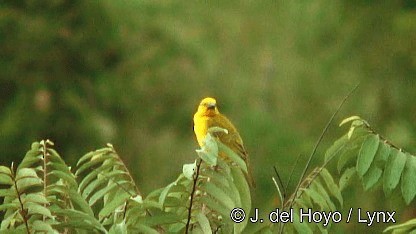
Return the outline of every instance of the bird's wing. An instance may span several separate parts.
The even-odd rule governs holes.
[[[215,126],[227,129],[228,133],[229,134],[222,132],[218,132],[214,133],[214,136],[218,137],[222,143],[223,143],[229,147],[235,152],[246,162],[247,162],[248,154],[245,148],[244,147],[243,141],[240,135],[234,125],[226,117],[222,115],[220,122],[217,118],[217,120],[210,123],[210,127]]]
[[[243,158],[244,161],[246,161],[248,157],[248,154],[243,144],[241,137],[238,132],[233,132],[235,133],[231,133],[235,136],[230,135],[230,139],[235,139],[231,142],[230,142],[233,146],[234,144],[235,149],[238,150],[239,155]]]

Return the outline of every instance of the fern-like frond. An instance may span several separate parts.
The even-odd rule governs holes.
[[[10,187],[3,190],[0,195],[4,197],[4,205],[9,207],[5,209],[5,217],[1,224],[1,230],[18,230],[24,225],[31,232],[42,232],[49,233],[80,229],[91,230],[103,230],[104,228],[94,226],[94,214],[86,201],[78,193],[78,184],[75,179],[74,175],[59,155],[53,148],[53,142],[46,140],[33,143],[31,148],[26,154],[14,173],[13,168],[1,167],[0,174],[0,184],[8,184]]]
[[[226,233],[235,232],[239,233],[244,229],[247,223],[247,219],[240,223],[235,223],[229,218],[231,210],[237,207],[243,209],[248,214],[251,208],[251,200],[249,187],[246,179],[244,175],[247,171],[247,166],[239,156],[223,144],[208,134],[205,140],[204,146],[198,153],[202,152],[209,157],[207,161],[201,156],[202,162],[200,170],[200,175],[197,182],[197,193],[195,197],[190,216],[191,223],[189,231],[194,230],[205,233],[216,230]],[[215,157],[217,164],[213,166],[210,162],[215,161]],[[226,155],[227,158],[220,157],[217,155]],[[214,129],[214,131],[222,131],[222,129]]]
[[[400,189],[403,198],[406,204],[410,204],[414,199],[416,195],[416,156],[398,147],[390,142],[379,134],[364,120],[357,116],[353,116],[342,121],[341,125],[350,122],[352,123],[347,133],[335,142],[327,151],[325,159],[328,161],[338,157],[338,170],[341,175],[339,186],[342,191],[348,186],[352,178],[356,178],[360,179],[366,191],[378,185],[382,186],[385,195],[388,196],[396,189]],[[391,226],[384,230],[400,233],[415,231],[415,221],[414,219],[404,223]]]
[[[87,206],[95,208],[98,212],[98,220],[103,225],[121,225],[124,220],[128,201],[132,198],[141,195],[130,174],[125,165],[116,152],[111,144],[108,144],[107,147],[88,153],[79,159],[77,166],[78,168],[75,174],[80,180],[78,191],[87,202]]]
[[[309,208],[314,212],[326,212],[327,214],[340,210],[343,204],[343,200],[340,189],[330,173],[323,167],[318,167],[313,170],[302,182],[296,195],[294,193],[285,204],[283,208],[287,210],[292,203],[292,199],[294,199],[291,213],[293,216],[293,223],[288,223],[285,232],[294,232],[295,230],[300,233],[313,233],[318,232],[325,233],[331,224],[308,222],[304,220],[300,223],[300,208],[304,214]]]
[[[352,121],[350,128],[346,134],[338,140],[328,149],[325,157],[326,161],[338,157],[338,170],[341,174],[340,186],[343,190],[348,183],[348,179],[356,174],[361,181],[365,190],[372,188],[378,184],[382,185],[384,192],[387,196],[391,194],[393,190],[400,187],[403,199],[409,205],[416,195],[416,165],[416,156],[404,151],[387,140],[375,132],[366,121],[356,116],[343,120],[342,124]],[[353,167],[355,170],[348,169]]]
[[[251,201],[249,187],[244,175],[248,169],[243,160],[238,161],[239,156],[208,134],[203,147],[197,151],[199,157],[194,163],[184,165],[183,172],[176,181],[163,188],[157,190],[151,193],[144,199],[138,199],[134,202],[130,202],[126,215],[127,219],[126,223],[129,229],[145,232],[150,232],[164,231],[170,233],[184,232],[201,233],[211,233],[215,232],[228,233],[233,232],[240,233],[244,228],[247,221],[238,224],[233,222],[229,217],[232,209],[236,207],[242,208],[249,214],[251,206]],[[230,156],[226,159],[217,156],[222,153]],[[224,131],[221,129],[212,129],[209,131]],[[152,215],[147,215],[146,210],[147,208]]]
[[[18,232],[19,230],[29,232],[27,233],[38,232],[59,233],[51,226],[56,223],[55,221],[55,217],[48,208],[49,203],[42,191],[42,187],[43,181],[37,174],[35,169],[29,168],[20,168],[15,171],[13,165],[11,168],[1,167],[0,172],[2,178],[1,180],[3,185],[8,185],[9,187],[3,190],[2,195],[4,198],[4,204],[0,206],[0,210],[5,212],[4,218],[1,224],[0,230]]]

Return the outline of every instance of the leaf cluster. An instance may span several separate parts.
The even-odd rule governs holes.
[[[75,173],[65,163],[53,148],[53,143],[49,140],[33,143],[31,149],[17,168],[0,166],[0,196],[4,197],[4,203],[0,206],[0,210],[4,212],[4,219],[1,223],[1,231],[34,233],[38,232],[53,233],[71,232],[82,233],[125,233],[130,232],[139,233],[182,232],[202,233],[223,232],[242,232],[247,222],[236,224],[229,219],[229,211],[235,207],[240,207],[249,212],[251,205],[249,188],[243,173],[247,171],[246,166],[242,160],[233,162],[238,156],[208,133],[203,147],[197,151],[199,157],[193,164],[184,164],[183,171],[175,181],[163,188],[158,189],[143,197],[128,170],[110,143],[104,148],[88,153],[79,159]],[[226,160],[217,155],[224,151],[231,156]]]
[[[33,143],[23,160],[17,167],[0,166],[0,196],[5,200],[0,207],[5,216],[0,225],[0,231],[7,233],[35,233],[39,232],[50,233],[166,233],[188,232],[197,233],[239,233],[247,231],[248,217],[237,224],[230,219],[230,211],[235,208],[242,208],[248,215],[251,209],[250,189],[244,175],[247,171],[247,166],[240,157],[215,138],[213,132],[226,130],[219,128],[209,129],[202,148],[197,150],[198,158],[192,163],[183,165],[182,172],[175,181],[162,188],[154,190],[146,196],[142,195],[125,165],[111,144],[101,149],[88,153],[79,159],[74,174],[53,148],[53,143],[48,140]],[[350,184],[353,177],[358,177],[366,190],[381,184],[386,196],[390,195],[395,189],[399,189],[406,204],[410,204],[414,199],[416,192],[416,157],[392,144],[374,131],[366,121],[354,116],[343,121],[341,125],[351,122],[349,130],[326,151],[324,164],[316,168],[302,180],[296,192],[287,199],[281,195],[281,187],[273,177],[281,202],[281,210],[293,210],[293,222],[276,225],[270,223],[257,225],[251,232],[273,233],[272,232],[327,233],[332,224],[300,222],[298,210],[303,209],[328,212],[341,210],[344,202],[342,193]],[[404,223],[391,226],[384,230],[401,233],[415,231],[416,223],[414,218]],[[336,159],[340,179],[335,179],[325,166]]]

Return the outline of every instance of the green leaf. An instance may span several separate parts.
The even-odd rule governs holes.
[[[183,167],[183,173],[186,178],[190,180],[193,180],[193,176],[195,172],[196,166],[196,160],[194,163],[190,164],[184,164]]]
[[[313,202],[319,206],[321,210],[330,210],[325,198],[319,193],[313,189],[304,189],[304,193],[308,195],[313,201]]]
[[[1,234],[27,234],[27,231],[24,225],[21,225],[16,228],[11,229],[7,229],[1,230]]]
[[[214,166],[216,165],[217,161],[217,157],[214,157],[213,154],[208,153],[208,152],[203,149],[201,150],[196,150],[196,151],[198,155],[203,161],[209,165]]]
[[[226,195],[232,199],[234,203],[237,207],[241,207],[241,202],[240,193],[236,186],[235,181],[229,167],[230,166],[225,163],[224,163],[222,159],[217,162],[219,162],[218,166],[222,169],[216,170],[204,170],[202,171],[202,175],[208,177],[210,182],[206,182],[212,184],[213,184],[223,191]],[[236,170],[242,171],[236,167],[234,167],[238,169]]]
[[[87,214],[87,215],[94,216],[94,214],[91,208],[86,201],[77,191],[73,190],[69,190],[68,193],[69,196],[74,207],[74,208]]]
[[[11,176],[11,172],[10,168],[4,166],[0,166],[0,175],[2,174],[6,175]]]
[[[53,229],[51,225],[50,224],[39,220],[35,220],[32,225],[32,230],[33,228],[34,233],[47,233],[49,234],[54,233],[58,234],[59,232],[57,230]]]
[[[196,150],[198,154],[204,162],[211,166],[215,166],[217,163],[218,151],[218,147],[217,142],[216,142],[214,137],[209,134],[207,134],[204,140],[204,144],[201,150]]]
[[[48,167],[50,167],[49,171],[50,170],[55,170],[64,172],[68,174],[72,174],[69,168],[66,164],[64,164],[57,162],[48,161],[47,166]]]
[[[175,186],[176,183],[174,182],[170,184],[164,188],[159,197],[159,203],[163,208],[164,206],[165,200],[168,194],[170,189],[174,186]]]
[[[220,141],[216,142],[218,143],[219,151],[224,152],[227,156],[229,158],[238,165],[241,170],[242,170],[246,173],[248,173],[247,166],[243,159],[232,150],[221,142]]]
[[[378,135],[370,134],[364,141],[359,152],[357,162],[357,167],[356,165],[357,170],[357,174],[361,177],[368,171],[376,153],[379,145],[379,137]]]
[[[367,190],[374,186],[379,180],[382,174],[382,170],[379,168],[375,166],[372,166],[366,173],[362,178],[363,185],[365,190]]]
[[[206,234],[211,234],[212,232],[212,231],[208,218],[202,213],[198,213],[196,217],[196,219],[198,222],[201,228],[203,233]]]
[[[19,163],[18,170],[19,170],[23,168],[28,168],[33,166],[33,164],[42,162],[42,157],[43,157],[40,152],[35,152],[38,154],[32,157],[28,157],[29,155],[27,154],[20,164]]]
[[[234,185],[234,183],[229,183],[230,176],[230,173],[228,174],[225,173],[225,170],[206,170],[205,172],[204,170],[202,176],[205,176],[210,178],[210,183],[213,183],[220,187],[221,189],[229,191],[226,193],[228,194],[232,193],[233,189],[232,185]]]
[[[47,204],[49,203],[45,197],[43,193],[32,193],[28,194],[22,198],[23,202],[24,203],[28,202],[32,202],[40,204]]]
[[[345,170],[345,171],[342,175],[339,181],[339,187],[341,191],[345,189],[351,182],[351,178],[356,174],[356,169],[354,168],[349,168]]]
[[[76,172],[75,175],[79,175],[86,171],[87,170],[91,170],[91,168],[97,166],[97,164],[100,164],[107,160],[110,160],[114,158],[114,154],[101,154],[97,155],[93,155],[93,156],[90,161],[87,162],[81,165]]]
[[[189,196],[188,189],[190,189],[189,186],[185,186],[181,184],[176,184],[176,185],[172,187],[169,191],[169,195],[168,197],[172,196],[173,197],[179,197],[183,195],[185,195],[187,197]]]
[[[33,142],[31,145],[31,150],[39,150],[41,146],[42,145],[38,142]]]
[[[304,193],[301,193],[303,194],[299,197],[295,199],[295,201],[294,205],[305,206],[306,208],[310,208],[314,207],[312,199],[308,194]],[[298,193],[299,195],[299,192]]]
[[[55,163],[61,164],[62,165],[66,165],[66,163],[65,162],[57,152],[55,149],[51,148],[47,148],[47,151],[50,155],[49,160]]]
[[[0,181],[0,185],[13,185],[13,181],[11,177],[10,170],[10,168],[8,172],[7,171],[7,167],[0,166]],[[3,167],[3,173],[1,170],[2,168],[1,167]]]
[[[416,194],[416,157],[409,154],[406,154],[407,158],[406,164],[402,175],[401,188],[401,192],[402,190],[403,197],[407,205],[411,204],[410,203],[414,198]]]
[[[87,230],[87,231],[92,232],[95,230],[99,231],[103,233],[107,233],[107,231],[98,220],[97,221],[94,217],[80,211],[70,209],[66,209],[64,210],[54,211],[59,215],[67,217],[61,224],[64,227],[68,227]]]
[[[118,223],[112,225],[110,231],[109,229],[109,234],[128,234],[126,222],[125,224],[124,219],[122,222]]]
[[[341,150],[339,158],[337,165],[338,172],[341,173],[344,167],[355,165],[357,164],[356,159],[358,155],[358,149],[362,146],[363,142],[368,135],[369,135],[367,131],[361,129],[356,131],[355,132],[355,133],[350,139],[347,145]]]
[[[107,194],[111,192],[115,189],[121,189],[120,186],[131,183],[128,181],[119,181],[117,184],[115,183],[110,184],[107,186],[99,190],[92,195],[88,202],[90,206],[92,206],[100,199]]]
[[[108,180],[106,177],[102,176],[98,176],[97,178],[90,183],[86,187],[82,192],[82,197],[87,198],[92,194],[94,194],[96,190],[103,187],[108,184]]]
[[[336,210],[336,207],[332,201],[326,190],[318,180],[314,180],[308,189],[310,189],[314,190],[320,194],[324,199],[325,200],[327,205],[329,208],[329,210]]]
[[[55,171],[50,172],[49,175],[54,175],[59,178],[66,182],[70,187],[75,189],[78,188],[78,185],[73,174],[70,174],[66,172],[54,170]]]
[[[30,168],[23,168],[17,171],[16,180],[17,181],[23,178],[33,177],[36,178],[38,177],[34,169]]]
[[[409,232],[416,229],[416,219],[412,219],[404,223],[390,226],[386,228],[383,232],[386,232],[393,231],[393,233],[411,233]]]
[[[0,189],[0,197],[13,196],[15,195],[15,191],[14,190],[9,188],[10,189]]]
[[[233,166],[229,169],[231,169],[231,171],[235,187],[237,188],[240,196],[241,206],[247,213],[249,213],[251,208],[251,202],[250,189],[246,179],[245,178],[242,171],[238,168],[237,168]]]
[[[342,153],[339,158],[337,165],[338,172],[341,173],[344,167],[351,165],[353,165],[352,161],[358,156],[357,149],[358,151],[358,146],[347,146]]]
[[[313,233],[311,229],[307,224],[307,222],[300,222],[300,218],[299,217],[298,212],[294,212],[293,215],[294,215],[294,219],[293,226],[297,232],[298,233],[307,234],[311,234]]]
[[[0,206],[0,211],[11,209],[16,210],[20,208],[20,205],[17,203],[5,203],[1,205]]]
[[[160,214],[152,216],[147,216],[140,219],[139,221],[141,224],[145,224],[148,226],[153,227],[158,225],[169,224],[177,223],[182,221],[181,216],[180,218],[177,214],[167,213],[160,213]]]
[[[40,156],[38,155],[42,155],[42,151],[40,143],[39,145],[32,144],[32,146],[30,150],[26,153],[24,158],[34,158]]]
[[[79,159],[77,163],[77,166],[79,166],[85,162],[89,160],[91,160],[91,158],[110,153],[113,153],[113,150],[110,148],[106,147],[106,148],[99,149],[95,151],[90,152],[86,154]]]
[[[5,211],[4,218],[1,222],[0,229],[0,233],[3,233],[3,230],[14,228],[14,229],[18,229],[25,225],[20,225],[19,227],[19,224],[23,224],[23,219],[20,213],[20,209],[11,209]],[[20,208],[20,205],[17,201],[16,203]]]
[[[156,189],[152,191],[147,195],[145,199],[150,199],[157,198],[159,197],[161,193],[165,188],[161,187],[163,188]],[[182,173],[180,176],[182,175],[183,177]]]
[[[398,185],[401,175],[406,163],[406,155],[402,152],[396,149],[391,150],[391,154],[387,163],[386,168],[384,172],[383,183],[383,189],[386,195],[389,195],[396,186]]]
[[[103,165],[96,169],[89,172],[82,180],[78,187],[80,191],[84,191],[86,187],[87,186],[88,186],[90,182],[96,179],[97,175],[101,173],[106,172],[110,169],[114,167],[114,165],[108,164],[107,165]]]
[[[204,196],[200,198],[200,201],[204,204],[205,204],[212,210],[220,214],[224,217],[229,217],[231,210],[229,210],[221,204],[215,199],[209,196]]]
[[[342,208],[343,204],[343,200],[341,192],[339,188],[333,179],[332,175],[330,174],[326,168],[323,168],[320,173],[321,178],[324,180],[329,192],[338,200]]]
[[[169,233],[185,233],[185,223],[181,222],[182,223],[177,223],[170,225],[167,231]]]
[[[346,118],[342,120],[342,122],[338,125],[340,126],[344,125],[346,123],[357,120],[361,120],[362,119],[358,116],[353,116]]]
[[[133,197],[132,196],[130,200],[131,200],[137,203],[142,204],[143,204],[143,199],[141,195],[137,195]]]
[[[306,194],[302,194],[302,199],[297,198],[296,200],[295,198],[295,202],[293,207],[296,208],[300,208],[307,209],[313,207],[313,204],[308,204],[308,201],[303,198],[307,198],[309,201],[310,199]]]
[[[349,130],[347,134],[348,138],[352,140],[358,136],[362,135],[364,133],[365,135],[370,133],[366,127],[369,126],[367,122],[361,119],[362,120],[355,120],[353,121]]]
[[[232,209],[236,207],[236,205],[232,199],[223,191],[220,189],[215,185],[211,183],[204,183],[202,187],[209,195],[213,197],[220,203],[225,206],[225,208],[231,211]]]
[[[390,146],[383,142],[382,144],[380,141],[379,147],[378,149],[374,160],[377,166],[381,167],[379,168],[384,168],[386,162],[389,157],[391,150]]]
[[[164,206],[166,208],[176,208],[183,207],[184,203],[184,201],[183,200],[176,197],[169,196],[165,199]]]
[[[13,181],[11,177],[5,174],[0,174],[0,185],[13,185]]]
[[[99,217],[100,221],[102,218],[109,216],[108,215],[116,210],[116,208],[122,205],[129,199],[130,195],[124,192],[123,192],[107,203],[99,213]]]
[[[333,158],[334,158],[340,155],[343,151],[343,150],[346,146],[346,145],[349,141],[348,137],[349,136],[345,135],[335,141],[333,145],[330,145],[332,146],[328,148],[325,154],[325,162],[327,162]]]
[[[214,126],[216,127],[211,127],[208,129],[208,133],[215,135],[215,133],[219,132],[222,133],[220,132],[227,134],[228,134],[228,130],[220,127]]]
[[[381,178],[386,162],[389,157],[391,150],[390,146],[383,142],[380,142],[375,156],[372,164],[369,169],[366,173],[362,178],[363,185],[365,190],[367,190],[374,186],[379,180]]]
[[[41,179],[39,178],[34,169],[30,168],[23,168],[17,171],[16,181],[19,192],[22,192],[29,188],[37,186],[42,186],[43,183]]]
[[[158,234],[160,233],[156,230],[148,226],[142,224],[139,224],[135,225],[132,229],[132,231],[135,231],[135,233],[143,233],[154,234]]]
[[[32,215],[35,214],[39,214],[43,216],[50,217],[48,218],[53,218],[53,217],[49,209],[43,206],[33,202],[26,202],[24,205],[24,207],[28,209],[28,213]]]

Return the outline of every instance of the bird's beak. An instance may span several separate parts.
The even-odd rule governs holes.
[[[207,105],[207,109],[211,110],[215,109],[216,105],[215,103],[210,103]]]

